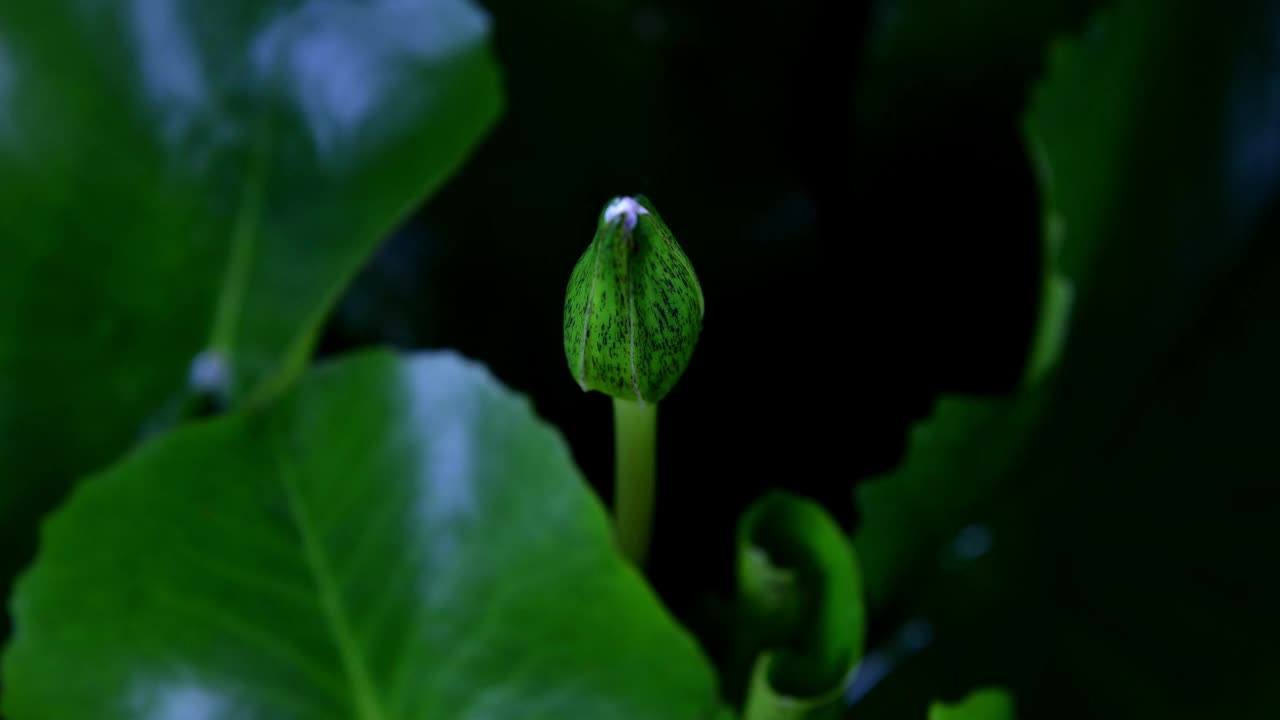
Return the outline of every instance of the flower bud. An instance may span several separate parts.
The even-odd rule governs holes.
[[[687,367],[700,333],[705,303],[694,269],[670,231],[644,196],[614,198],[603,210],[594,239],[573,269],[566,292],[564,319],[564,340],[566,357],[573,377],[584,390],[598,390],[614,397],[645,403],[657,403],[670,391]]]

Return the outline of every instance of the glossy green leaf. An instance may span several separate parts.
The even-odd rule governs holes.
[[[153,424],[167,424],[180,415],[190,381],[231,401],[266,397],[287,384],[303,367],[321,321],[349,279],[385,233],[452,172],[494,121],[500,106],[498,71],[487,47],[489,20],[468,0],[408,0],[404,2],[131,0],[127,2],[49,1],[0,4],[0,369],[0,504],[1,544],[23,556],[33,540],[33,522],[60,496],[72,478],[107,463]]]
[[[865,624],[860,573],[850,541],[821,506],[807,499],[776,491],[756,502],[741,518],[738,535],[739,647],[736,655],[752,660],[750,686],[744,708],[747,720],[811,719],[832,717],[840,710],[843,688],[864,647]]]
[[[1266,578],[1280,558],[1280,547],[1270,531],[1275,508],[1262,489],[1280,470],[1273,448],[1280,424],[1274,411],[1280,344],[1274,318],[1280,314],[1280,156],[1272,141],[1280,129],[1280,56],[1274,44],[1280,13],[1269,3],[1185,4],[1125,0],[1079,37],[1053,48],[1050,71],[1027,117],[1027,133],[1047,196],[1047,226],[1056,215],[1065,236],[1058,263],[1076,291],[1059,367],[1032,389],[998,400],[944,398],[933,418],[916,429],[903,467],[859,493],[868,526],[857,536],[873,597],[929,616],[937,625],[936,661],[916,658],[896,676],[903,695],[922,686],[999,675],[1037,717],[1268,717],[1275,714],[1268,649],[1280,639],[1273,608],[1280,599]],[[958,529],[977,520],[989,524],[991,555],[963,572],[948,572],[938,561]]]
[[[575,468],[561,436],[536,418],[528,402],[502,388],[485,370],[448,352],[401,359],[375,352],[318,369],[276,405],[256,414],[238,414],[180,429],[146,445],[126,461],[84,483],[46,526],[40,556],[14,597],[16,636],[4,659],[4,711],[11,720],[186,718],[397,720],[404,718],[710,718],[718,707],[713,674],[691,638],[677,626],[614,546],[606,515]]]
[[[948,703],[936,702],[931,705],[928,716],[928,720],[1014,720],[1015,716],[1012,699],[1002,690],[989,688],[974,691],[958,703]]]

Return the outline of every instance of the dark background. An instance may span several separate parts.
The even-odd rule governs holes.
[[[853,487],[901,461],[907,428],[928,413],[939,393],[1008,394],[1019,381],[1034,325],[1041,282],[1041,194],[1025,144],[1021,120],[1054,38],[1081,31],[1101,2],[675,2],[486,0],[506,81],[507,110],[499,125],[461,172],[383,248],[342,303],[324,336],[325,353],[387,341],[403,347],[453,347],[486,363],[506,384],[530,395],[542,416],[563,430],[584,473],[607,499],[613,469],[609,400],[577,390],[566,367],[560,337],[564,285],[605,201],[616,194],[647,194],[673,229],[700,276],[708,305],[703,335],[689,370],[662,407],[656,548],[650,575],[669,606],[717,653],[717,616],[732,581],[734,526],[741,511],[766,488],[785,487],[817,499],[850,531],[859,524]],[[1081,700],[1082,688],[1053,678],[1056,647],[1034,634],[1049,612],[1005,597],[1025,615],[946,602],[947,581],[916,576],[913,595],[893,598],[872,617],[871,646],[884,649],[924,606],[942,639],[864,700],[866,716],[921,717],[927,700],[990,682],[1012,686],[1026,717],[1078,717],[1138,705],[1156,688],[1163,709],[1207,680],[1182,660],[1199,657],[1232,677],[1224,692],[1240,692],[1241,718],[1267,704],[1252,701],[1255,659],[1214,645],[1212,628],[1257,599],[1248,586],[1229,590],[1245,599],[1214,616],[1179,614],[1177,593],[1165,596],[1171,636],[1194,635],[1176,671],[1138,679],[1116,677]],[[1105,611],[1096,609],[1098,632],[1156,652],[1163,646]],[[1161,480],[1154,492],[1182,503],[1209,480],[1190,473]],[[1049,583],[1073,551],[1044,547]],[[1119,523],[1105,542],[1123,544],[1151,529]],[[1106,677],[1108,660],[1084,658]],[[1129,513],[1145,510],[1135,488]],[[1194,80],[1230,85],[1226,74]],[[1259,467],[1252,483],[1275,478]],[[1227,513],[1206,523],[1232,523]]]
[[[900,87],[866,87],[862,72],[875,17],[866,3],[490,3],[509,96],[506,116],[468,164],[379,254],[342,305],[325,338],[326,352],[386,340],[408,347],[452,347],[485,361],[503,381],[531,395],[542,415],[563,429],[586,475],[606,494],[613,469],[608,399],[578,392],[565,365],[559,334],[567,275],[592,236],[599,208],[613,195],[645,193],[656,203],[694,263],[709,303],[704,333],[690,369],[663,409],[661,423],[662,521],[656,569],[661,574],[705,549],[697,537],[731,551],[731,529],[741,508],[765,488],[780,485],[822,499],[847,527],[854,523],[849,483],[898,461],[904,431],[940,390],[1006,391],[1021,373],[1039,293],[1040,200],[1018,121],[1049,33],[1083,23],[1084,9],[1064,9],[1022,47],[1008,49],[1016,63],[990,78],[932,57],[888,72],[904,81]]]

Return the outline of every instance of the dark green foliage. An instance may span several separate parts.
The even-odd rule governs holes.
[[[1014,720],[1013,703],[1006,692],[994,688],[975,691],[957,703],[934,702],[929,709],[928,720]]]
[[[1049,71],[1026,117],[1026,133],[1045,194],[1046,227],[1063,233],[1059,264],[1076,289],[1064,353],[1046,380],[1001,400],[944,397],[932,417],[914,430],[904,466],[859,490],[865,518],[858,542],[875,606],[888,613],[921,613],[937,622],[939,643],[867,702],[871,713],[918,706],[921,686],[939,695],[994,676],[1011,685],[1021,708],[1033,717],[1267,717],[1274,713],[1267,651],[1280,637],[1271,609],[1280,599],[1265,575],[1280,557],[1280,545],[1267,534],[1278,509],[1268,485],[1280,472],[1272,447],[1280,427],[1271,406],[1280,394],[1272,368],[1280,359],[1277,229],[1280,182],[1272,145],[1280,120],[1273,98],[1280,66],[1273,44],[1280,17],[1266,2],[1222,6],[1131,0],[1102,15],[1082,36],[1054,46]],[[982,522],[992,537],[991,555],[964,564],[949,550],[958,530]]]
[[[1066,2],[902,0],[725,4],[484,0],[492,18],[465,0],[103,0],[0,3],[0,586],[15,620],[3,654],[0,705],[10,720],[177,717],[398,720],[423,717],[816,718],[1031,718],[1276,717],[1276,499],[1280,337],[1280,14],[1271,2]],[[614,450],[602,405],[572,388],[564,365],[582,387],[652,404],[682,385],[660,426],[655,544],[644,577],[622,561],[589,482],[605,487]],[[583,231],[601,200],[623,190],[658,196],[685,249],[642,196],[634,224],[603,216],[585,254]],[[454,352],[345,352],[374,344],[457,349],[493,368],[493,376]],[[931,627],[932,642],[901,643],[902,628]]]

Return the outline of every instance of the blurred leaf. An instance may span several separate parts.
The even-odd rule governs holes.
[[[954,704],[937,702],[931,705],[928,716],[929,720],[1011,720],[1015,717],[1011,698],[1001,689],[982,689],[975,691],[962,700]]]
[[[181,415],[187,381],[230,399],[264,398],[286,386],[304,365],[319,325],[340,292],[375,246],[413,205],[441,184],[493,123],[500,105],[497,69],[487,48],[488,19],[466,0],[251,2],[134,1],[113,3],[61,1],[0,6],[0,225],[6,234],[0,253],[0,459],[7,475],[0,497],[1,543],[23,561],[31,544],[35,520],[59,498],[71,479],[105,463],[133,442],[148,419],[167,424]]]
[[[1042,268],[1040,280],[1041,293],[1037,310],[1037,320],[1025,366],[1022,381],[1025,386],[1033,386],[1044,378],[1056,365],[1064,348],[1070,324],[1070,316],[1075,294],[1075,284],[1060,268],[1061,247],[1064,240],[1064,225],[1060,213],[1050,204],[1052,200],[1046,199],[1045,221],[1043,227]]]
[[[992,493],[999,481],[1011,473],[1042,406],[1042,392],[1031,387],[1017,400],[994,400],[950,396],[940,399],[932,415],[911,429],[906,457],[900,466],[886,475],[867,480],[856,488],[857,500],[863,518],[853,538],[863,565],[868,603],[874,612],[899,594],[913,575],[931,572],[937,551],[972,517],[975,504]]]
[[[1048,199],[1047,226],[1060,216],[1065,238],[1058,261],[1076,287],[1069,336],[1059,367],[1040,386],[1007,399],[941,400],[936,416],[916,430],[902,468],[860,494],[868,524],[857,536],[871,594],[881,602],[902,598],[908,612],[928,612],[938,625],[938,665],[922,659],[897,675],[904,694],[992,675],[1009,678],[1022,704],[1036,717],[1273,717],[1277,700],[1265,689],[1276,668],[1269,650],[1280,638],[1271,610],[1280,599],[1263,579],[1280,559],[1280,544],[1267,534],[1278,506],[1262,495],[1261,481],[1280,475],[1273,444],[1280,428],[1274,409],[1280,361],[1280,248],[1273,239],[1280,230],[1280,47],[1280,9],[1258,0],[1227,5],[1128,0],[1075,40],[1055,47],[1049,74],[1026,121]],[[938,573],[941,543],[978,517],[990,520],[993,549],[982,573]]]
[[[742,516],[738,536],[738,580],[741,605],[739,627],[741,648],[736,655],[753,662],[745,716],[749,720],[813,719],[833,716],[839,710],[845,681],[861,656],[865,633],[865,616],[861,595],[861,580],[851,544],[825,510],[815,502],[779,491],[762,498]]]
[[[1023,372],[1021,394],[1010,398],[946,396],[940,399],[931,416],[912,427],[905,462],[884,476],[870,479],[858,487],[857,496],[864,518],[856,534],[870,605],[879,606],[920,560],[922,548],[939,546],[960,528],[958,519],[967,516],[975,502],[991,492],[997,479],[1007,473],[1041,410],[1043,393],[1039,383],[1055,368],[1067,340],[1076,284],[1062,269],[1064,221],[1052,198],[1047,196],[1043,232],[1038,317]],[[1087,254],[1095,235],[1073,240],[1075,257]],[[1042,175],[1048,181],[1046,161],[1042,152],[1036,155]],[[1075,263],[1075,273],[1083,273],[1083,263]]]
[[[1044,42],[1055,34],[1080,23],[1091,9],[1103,4],[1097,0],[1045,0],[1034,4],[1012,0],[982,0],[962,4],[941,0],[878,0],[875,4],[872,32],[868,49],[866,80],[863,90],[871,112],[887,121],[893,116],[892,97],[917,97],[926,102],[929,94],[977,94],[989,101],[1026,82],[1041,64]]]
[[[83,485],[46,526],[41,555],[15,594],[16,639],[4,659],[5,711],[12,720],[82,718],[90,707],[95,718],[329,718],[634,717],[707,718],[716,708],[714,676],[692,640],[670,618],[614,547],[605,513],[578,475],[562,437],[535,417],[528,402],[504,389],[485,370],[450,353],[403,358],[376,352],[319,369],[273,408],[178,429]]]
[[[884,347],[871,355],[886,358],[866,369],[882,387],[901,386],[884,392],[888,407],[876,413],[894,432],[887,440],[869,438],[868,446],[889,448],[872,466],[881,473],[899,453],[897,420],[918,419],[930,397],[940,391],[990,391],[1011,389],[1019,371],[1029,380],[1044,376],[1064,335],[1051,332],[1066,327],[1043,320],[1053,306],[1066,318],[1072,290],[1065,274],[1042,286],[1033,269],[1049,260],[1027,237],[1040,225],[1033,170],[1016,120],[1045,61],[1045,47],[1056,34],[1081,26],[1099,0],[1048,0],[1030,3],[1013,0],[978,0],[964,4],[938,0],[877,0],[857,100],[859,142],[854,159],[862,202],[856,217],[862,239],[856,246],[863,271],[854,305],[859,323],[877,330],[867,341]],[[1020,354],[1035,331],[1037,352],[1029,360]],[[875,400],[876,392],[862,391],[864,407]]]

